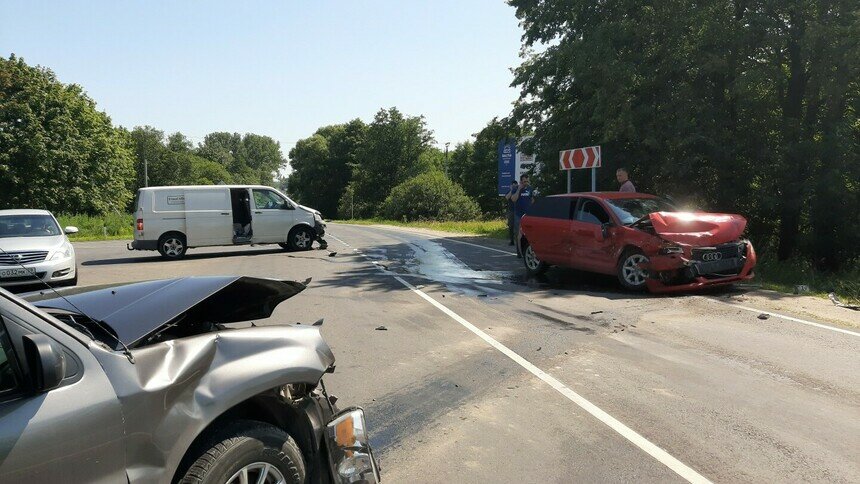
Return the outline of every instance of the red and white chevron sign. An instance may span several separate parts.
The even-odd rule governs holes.
[[[601,151],[600,146],[593,146],[591,147],[579,148],[561,151],[559,160],[560,166],[560,170],[566,170],[592,168],[596,168],[601,166]]]

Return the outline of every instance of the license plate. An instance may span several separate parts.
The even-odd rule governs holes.
[[[26,268],[12,268],[8,269],[0,269],[0,278],[11,278],[31,276],[35,275],[35,270]]]

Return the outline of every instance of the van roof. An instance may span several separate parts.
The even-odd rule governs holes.
[[[155,190],[178,189],[193,189],[216,188],[258,188],[277,189],[273,187],[262,185],[183,185],[179,186],[161,186],[143,187],[139,188],[139,191],[151,191]]]

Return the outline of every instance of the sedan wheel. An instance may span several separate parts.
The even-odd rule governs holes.
[[[550,267],[544,262],[540,261],[540,260],[529,243],[525,248],[523,254],[523,260],[528,274],[533,276],[542,274]]]
[[[647,263],[649,259],[644,254],[637,252],[631,252],[626,255],[621,264],[619,270],[619,281],[627,288],[633,290],[640,290],[645,287],[646,275],[645,271],[639,267],[640,264]]]

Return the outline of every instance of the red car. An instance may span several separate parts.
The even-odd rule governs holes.
[[[757,256],[751,243],[741,237],[746,227],[746,219],[739,215],[696,212],[681,212],[669,202],[656,196],[641,193],[592,192],[550,196],[537,199],[521,219],[519,239],[520,248],[528,274],[535,275],[544,272],[551,264],[616,276],[623,287],[633,290],[648,289],[653,292],[683,291],[708,286],[728,284],[752,278]]]

